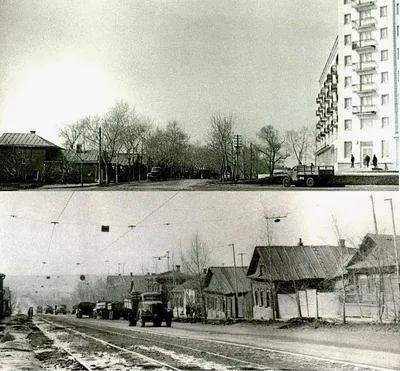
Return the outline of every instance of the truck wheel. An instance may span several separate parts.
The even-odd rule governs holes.
[[[282,181],[284,187],[290,187],[291,183],[290,177],[286,176],[285,176]]]
[[[312,177],[308,177],[306,180],[306,186],[309,187],[314,187],[315,185],[315,179]]]
[[[102,311],[99,311],[98,316],[97,314],[97,319],[102,319],[103,318],[103,314]]]
[[[166,322],[166,327],[171,327],[172,319],[167,319]]]
[[[110,311],[109,314],[109,319],[112,320],[114,319],[114,316],[113,311]]]

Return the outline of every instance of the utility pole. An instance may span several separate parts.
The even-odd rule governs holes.
[[[393,239],[394,253],[396,269],[396,275],[398,294],[398,298],[400,298],[400,272],[398,256],[397,248],[396,233],[395,221],[392,200],[390,197],[389,199],[385,199],[385,201],[389,201],[390,203],[392,217],[393,231]],[[398,323],[398,321],[397,314],[395,314],[395,318]]]
[[[167,271],[169,271],[170,267],[170,255],[169,257],[170,251],[166,251],[167,257],[167,269],[168,267]]]
[[[247,254],[245,253],[238,253],[239,256],[240,254],[241,260],[241,266],[243,267],[244,266],[243,263],[243,255]]]
[[[102,140],[101,127],[99,127],[99,162],[98,166],[99,166],[98,172],[99,178],[99,185],[101,185],[101,160],[102,144]]]
[[[238,296],[239,298],[238,291],[237,273],[236,264],[235,251],[234,244],[230,244],[229,246],[231,246],[233,251],[233,258],[234,268],[235,286],[235,318],[238,318]]]
[[[373,217],[375,230],[375,234],[378,234],[378,228],[376,218],[374,203],[373,196],[372,194],[370,195],[372,206]]]
[[[239,155],[240,149],[242,145],[242,139],[241,135],[237,134],[234,137],[234,146],[236,151],[235,170],[235,181],[237,182],[239,177],[238,176],[238,167]]]

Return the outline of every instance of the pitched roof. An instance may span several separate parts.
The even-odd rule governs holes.
[[[235,294],[235,267],[227,267],[210,267],[207,273],[205,283],[206,287],[204,291],[211,293],[215,293],[227,295],[231,294]],[[237,267],[236,272],[238,288],[238,293],[246,293],[251,291],[251,284],[250,280],[246,278],[247,267]]]
[[[0,146],[9,146],[22,147],[33,148],[31,147],[40,148],[60,148],[60,147],[41,137],[33,133],[3,133],[0,137]]]
[[[367,234],[364,238],[357,253],[350,262],[348,268],[349,270],[356,269],[378,267],[386,267],[395,265],[395,255],[393,235],[381,234]],[[398,234],[396,238],[397,255],[400,259],[400,237]]]
[[[64,156],[68,161],[76,163],[81,163],[82,159],[84,163],[98,163],[98,151],[96,150],[90,150],[80,153],[75,152],[77,151],[70,150],[66,150],[62,152]]]
[[[253,255],[247,274],[249,278],[271,279],[274,281],[288,281],[310,279],[327,279],[339,276],[354,252],[354,250],[337,246],[256,246]],[[262,263],[265,267],[265,271],[261,272],[258,265]]]

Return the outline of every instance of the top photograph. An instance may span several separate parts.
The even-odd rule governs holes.
[[[0,20],[2,75],[0,79],[0,191],[38,190],[129,191],[398,191],[400,160],[399,127],[400,105],[400,11],[398,2],[386,0],[327,0],[278,2],[270,0],[152,0],[127,2],[115,0],[47,0],[35,1],[1,1]]]

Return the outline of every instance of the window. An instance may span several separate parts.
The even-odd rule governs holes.
[[[371,119],[361,119],[360,122],[360,129],[362,130],[371,129],[373,126],[373,120]]]
[[[344,101],[344,108],[346,109],[350,109],[352,106],[352,98],[345,98]]]
[[[371,40],[372,38],[372,33],[371,31],[368,31],[364,32],[360,32],[360,39],[363,40]]]
[[[345,14],[344,17],[344,24],[350,24],[351,22],[351,14]]]
[[[254,292],[254,301],[256,306],[258,306],[259,302],[258,297],[258,292],[256,289]]]
[[[388,38],[388,29],[386,26],[385,28],[381,28],[380,33],[380,37],[381,39],[385,39]]]
[[[387,94],[385,94],[381,96],[381,104],[384,105],[388,105],[389,103],[389,95]]]
[[[361,62],[367,62],[372,61],[372,53],[364,53],[366,54],[361,54],[360,59]]]
[[[388,72],[382,72],[381,75],[381,83],[388,83],[389,77],[389,76]]]
[[[345,87],[349,87],[351,86],[352,78],[350,77],[345,77],[344,81]]]
[[[344,158],[350,158],[352,151],[352,142],[344,142]]]
[[[351,56],[345,56],[344,61],[345,66],[350,66],[351,64]]]
[[[363,10],[365,11],[361,11],[360,14],[360,18],[362,19],[366,19],[371,17],[372,15],[371,10]]]
[[[380,9],[380,17],[387,17],[387,6],[381,6]]]
[[[349,131],[353,130],[352,129],[352,121],[351,119],[348,119],[344,120],[344,130]]]
[[[347,45],[351,45],[351,35],[349,34],[347,35],[345,35],[344,38],[344,44]]]
[[[399,26],[396,26],[396,36],[399,36]]]
[[[381,121],[382,123],[382,128],[390,126],[389,125],[389,117],[382,117]]]
[[[365,97],[361,97],[361,106],[365,107],[372,106],[373,104],[373,97],[371,96],[363,96]]]
[[[367,74],[365,75],[361,75],[360,79],[360,83],[363,84],[368,84],[374,82],[372,81],[373,79],[373,75],[371,74]]]
[[[381,61],[389,60],[388,59],[388,55],[389,57],[388,50],[381,50]]]
[[[382,159],[384,157],[389,157],[390,154],[389,149],[389,141],[387,140],[382,140],[381,143],[381,147],[382,151],[381,155]]]

